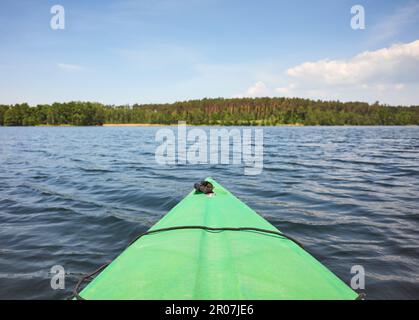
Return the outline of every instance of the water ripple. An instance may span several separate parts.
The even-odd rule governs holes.
[[[366,271],[366,292],[369,299],[386,299],[390,298],[419,299],[419,167],[419,127],[340,127],[264,128],[264,169],[260,176],[243,176],[243,166],[198,165],[158,166],[154,159],[156,127],[103,128],[0,128],[0,277],[1,283],[0,298],[49,299],[66,299],[79,276],[116,257],[136,235],[147,230],[190,191],[194,182],[206,176],[212,176],[281,230],[300,240],[310,252],[346,282],[350,282],[352,265],[362,264]],[[50,285],[50,268],[57,264],[65,266],[67,277],[66,290],[51,290]]]

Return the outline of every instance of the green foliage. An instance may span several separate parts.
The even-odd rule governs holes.
[[[35,107],[30,107],[26,104],[17,104],[13,106],[0,106],[0,125],[11,126],[22,126],[45,125],[69,125],[82,126],[103,125],[105,118],[105,106],[99,103],[81,102],[70,102],[68,103],[55,103],[51,105],[39,105]]]
[[[4,119],[6,111],[9,109],[9,106],[5,105],[0,105],[0,126],[4,124]]]
[[[8,108],[4,114],[4,125],[9,126],[14,126],[29,125],[32,120],[33,114],[34,109],[30,108],[28,104],[24,103],[26,104],[17,104],[13,107]]]
[[[128,123],[161,124],[175,124],[179,121],[185,121],[190,125],[262,125],[266,126],[285,125],[419,125],[419,106],[403,107],[396,107],[358,102],[343,103],[338,101],[327,101],[292,98],[257,98],[229,99],[217,98],[177,102],[170,104],[150,104],[127,106],[111,106],[88,102],[55,103],[51,105],[39,105],[35,107],[30,107],[26,104],[17,104],[13,106],[0,105],[0,125],[71,125],[82,126],[101,125],[105,123],[123,124]]]

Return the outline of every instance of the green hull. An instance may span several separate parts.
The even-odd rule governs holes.
[[[213,299],[217,300],[264,299],[274,300],[281,299],[356,299],[358,295],[323,265],[291,240],[275,235],[251,231],[230,231],[212,232],[196,229],[181,229],[152,234],[143,236],[131,245],[82,290],[80,296],[85,299]],[[215,195],[209,196],[192,192],[149,230],[180,226],[194,226],[199,225],[217,228],[232,227],[250,227],[278,231],[276,228],[213,180],[206,179],[213,183]]]

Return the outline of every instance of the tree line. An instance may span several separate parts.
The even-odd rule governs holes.
[[[64,125],[87,126],[96,126],[106,124],[126,124],[133,123],[174,125],[179,121],[184,121],[192,125],[419,125],[419,106],[406,107],[382,105],[378,103],[372,104],[361,102],[352,102],[328,101],[293,98],[254,98],[226,99],[222,98],[206,99],[194,100],[164,104],[139,104],[119,106],[88,102],[77,102],[42,104],[32,107],[25,103],[12,105],[0,105],[0,125],[7,126]]]

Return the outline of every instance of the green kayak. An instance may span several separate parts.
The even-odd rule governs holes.
[[[207,178],[214,187],[214,194],[209,195],[193,191],[157,223],[144,235],[136,240],[111,263],[99,273],[79,294],[79,298],[86,299],[165,299],[182,300],[189,299],[240,300],[247,299],[254,300],[265,299],[269,300],[290,299],[356,299],[359,295],[354,291],[294,241],[281,233],[277,229],[215,181]]]

